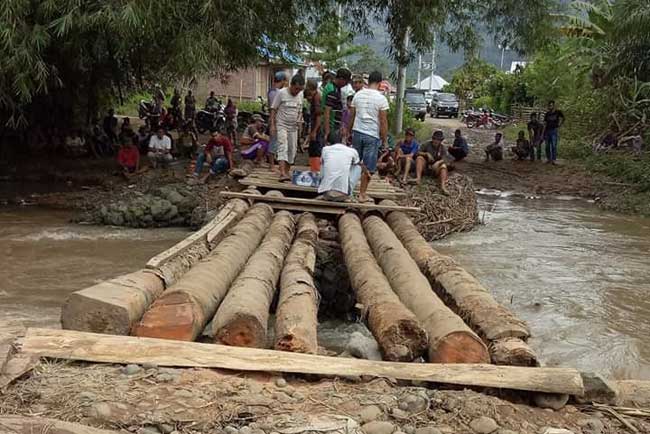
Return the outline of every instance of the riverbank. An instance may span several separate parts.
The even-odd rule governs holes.
[[[434,129],[443,129],[446,143],[452,143],[454,130],[460,127],[471,146],[470,154],[467,159],[456,164],[457,170],[469,176],[477,189],[488,189],[517,194],[525,197],[568,196],[583,198],[594,202],[602,209],[629,214],[650,215],[650,193],[644,192],[641,184],[631,182],[622,178],[613,178],[612,174],[618,172],[623,173],[621,158],[604,161],[602,156],[588,158],[577,154],[573,144],[562,142],[560,146],[560,159],[555,166],[540,162],[520,161],[512,160],[510,153],[506,151],[504,160],[499,162],[484,162],[484,148],[494,140],[494,134],[500,130],[468,129],[458,119],[435,119],[427,118],[425,126],[422,130],[424,135]],[[513,147],[517,132],[526,126],[514,125],[502,130],[506,148]]]
[[[52,418],[122,432],[136,432],[142,434],[187,434],[210,433],[243,434],[323,432],[341,434],[394,434],[452,434],[459,433],[540,434],[601,434],[626,432],[626,425],[604,408],[572,403],[556,410],[531,406],[527,395],[494,391],[453,390],[435,385],[413,385],[388,379],[374,379],[354,377],[332,379],[274,375],[261,373],[237,373],[220,370],[163,368],[152,365],[129,365],[125,366],[54,361],[44,361],[37,365],[28,376],[11,387],[0,399],[0,414]],[[642,432],[650,431],[650,424],[644,419],[625,416],[623,420]]]

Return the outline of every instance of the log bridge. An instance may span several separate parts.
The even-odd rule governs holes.
[[[480,282],[451,259],[436,252],[419,233],[407,214],[419,210],[387,200],[374,204],[338,203],[314,199],[314,189],[275,182],[266,170],[245,171],[240,182],[250,188],[242,193],[221,192],[226,202],[214,219],[200,230],[150,260],[143,269],[72,293],[62,308],[61,323],[64,329],[85,333],[46,337],[44,330],[28,335],[28,343],[40,338],[33,351],[43,356],[60,357],[66,352],[74,359],[107,362],[134,362],[140,353],[160,364],[184,366],[193,358],[188,351],[215,355],[198,365],[237,369],[349,375],[353,372],[397,378],[429,378],[433,381],[559,393],[580,394],[582,384],[577,371],[544,373],[527,341],[530,335],[527,325],[497,301]],[[314,275],[319,229],[317,216],[338,229],[338,241],[363,320],[379,344],[384,362],[349,361],[337,363],[298,357],[298,352],[319,357],[317,328],[320,297]],[[375,199],[404,197],[404,191],[381,180],[372,179],[370,193]],[[515,377],[496,380],[489,375],[502,375],[496,366],[518,366]],[[68,340],[93,343],[92,349],[71,352]],[[205,341],[206,334],[210,339],[199,347],[174,347],[170,341]],[[103,335],[134,336],[127,340],[101,345]],[[432,366],[417,374],[420,364],[408,364],[423,359]],[[177,349],[187,359],[172,361]],[[269,333],[269,318],[273,318],[274,333]],[[549,376],[544,385],[539,384],[541,374]],[[220,351],[228,361],[218,361]],[[266,366],[274,358],[283,361]],[[101,354],[92,353],[101,346]],[[241,348],[231,351],[221,348]]]

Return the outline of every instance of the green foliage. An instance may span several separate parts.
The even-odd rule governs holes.
[[[237,103],[238,111],[257,112],[261,112],[262,108],[262,104],[258,101],[242,101]]]
[[[306,41],[309,47],[308,54],[309,60],[319,61],[323,63],[331,70],[335,70],[346,65],[349,57],[357,55],[367,56],[373,51],[364,45],[353,45],[354,34],[342,25],[337,16],[332,13],[323,17],[313,33],[307,34]]]
[[[450,83],[445,90],[456,94],[461,100],[466,102],[471,99],[478,98],[484,96],[483,87],[487,84],[488,80],[498,72],[496,67],[479,59],[471,59],[454,72]]]
[[[384,77],[388,77],[391,72],[391,67],[388,61],[385,57],[381,57],[371,50],[370,50],[363,53],[354,63],[350,65],[350,69],[356,73],[368,74],[374,71],[380,71]]]
[[[415,119],[406,105],[404,103],[403,114],[403,125],[402,127],[404,131],[408,128],[412,128],[416,130],[416,133],[424,124],[424,123]],[[398,137],[402,135],[403,131],[395,131],[397,107],[395,101],[390,101],[389,106],[388,117],[389,131]]]

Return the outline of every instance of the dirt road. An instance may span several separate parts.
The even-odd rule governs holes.
[[[442,129],[445,134],[445,143],[449,145],[453,143],[454,131],[460,129],[470,145],[470,155],[466,160],[456,164],[456,169],[470,176],[473,180],[476,189],[495,189],[520,193],[531,196],[554,195],[566,195],[583,197],[593,199],[603,199],[612,194],[611,180],[588,173],[579,165],[574,162],[566,160],[559,160],[558,165],[554,166],[542,162],[520,161],[513,160],[509,148],[515,144],[505,139],[504,143],[505,155],[503,162],[484,162],[484,148],[491,143],[497,130],[477,129],[468,129],[459,119],[437,119],[427,118],[425,122],[433,125],[434,129]]]

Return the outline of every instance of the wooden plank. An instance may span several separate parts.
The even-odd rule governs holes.
[[[461,385],[580,395],[584,392],[582,378],[578,370],[567,368],[543,368],[499,366],[483,364],[432,364],[381,362],[357,359],[321,356],[268,350],[125,336],[114,336],[64,330],[29,328],[23,341],[22,352],[44,357],[107,363],[151,363],[162,366],[219,368],[242,371],[260,371],[342,376],[360,375]]]
[[[246,178],[239,180],[239,183],[246,186],[251,186],[269,189],[273,189],[289,191],[295,191],[308,192],[317,194],[317,189],[314,187],[310,187],[298,186],[293,184],[276,181],[253,180],[249,180]],[[406,193],[397,191],[393,192],[389,192],[369,190],[368,193],[371,197],[379,199],[398,199],[404,197]]]
[[[309,212],[315,214],[342,215],[347,211],[343,208],[338,208],[318,206],[302,205],[296,205],[280,203],[268,203],[274,210],[284,210],[298,212]]]
[[[190,248],[198,242],[205,241],[208,233],[216,226],[223,222],[227,222],[231,223],[243,215],[247,208],[246,204],[241,204],[234,201],[225,204],[218,213],[216,217],[198,230],[168,249],[160,253],[149,260],[146,265],[147,268],[156,269],[166,262],[179,255]]]
[[[0,419],[0,432],[4,433],[23,434],[117,434],[125,431],[105,430],[75,423],[61,421],[55,419],[36,417],[32,416],[28,417],[23,416],[3,415]]]
[[[221,191],[219,195],[225,198],[235,198],[246,199],[268,203],[279,203],[295,205],[305,205],[309,206],[314,205],[324,207],[328,207],[344,209],[361,210],[371,211],[375,210],[380,211],[400,211],[409,213],[421,211],[418,207],[411,207],[388,205],[380,205],[364,203],[355,203],[337,202],[313,199],[308,199],[289,197],[282,197],[264,196],[253,194]]]

